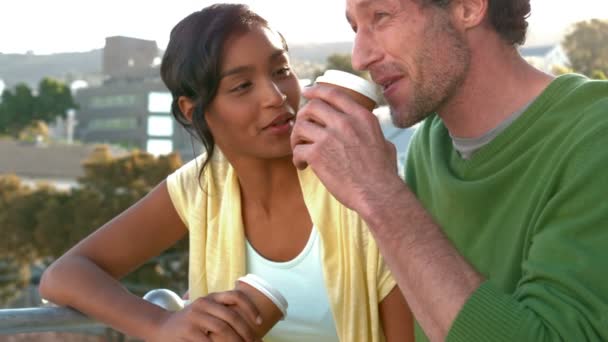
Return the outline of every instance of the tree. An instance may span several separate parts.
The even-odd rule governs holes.
[[[65,84],[56,80],[48,78],[43,78],[39,84],[35,110],[35,115],[34,119],[49,123],[55,120],[55,118],[59,117],[66,118],[67,110],[71,109],[75,109],[78,107],[73,98],[70,88]]]
[[[18,84],[12,92],[10,89],[5,89],[2,94],[2,100],[0,104],[0,134],[8,134],[17,137],[22,129],[31,125],[37,121],[41,121],[45,123],[50,123],[58,117],[65,117],[68,109],[73,109],[78,107],[73,98],[70,90],[68,86],[58,81],[48,78],[44,78],[39,84],[37,91],[37,95],[25,84]]]
[[[574,72],[572,69],[572,68],[562,65],[554,65],[552,68],[551,73],[556,76]]]
[[[178,154],[158,157],[139,151],[117,158],[112,157],[107,146],[101,145],[84,163],[85,175],[80,181],[80,186],[68,192],[59,191],[52,186],[40,184],[35,188],[26,187],[16,176],[0,176],[0,263],[0,304],[24,285],[24,276],[29,281],[28,272],[32,264],[49,264],[79,241],[139,200],[169,174],[181,166],[182,162]],[[138,295],[152,288],[165,287],[184,292],[187,286],[187,238],[167,250],[162,256],[147,263],[123,281]]]
[[[29,268],[24,260],[28,260],[31,255],[31,245],[27,242],[28,232],[23,232],[12,221],[14,220],[13,209],[22,198],[30,193],[29,189],[22,184],[18,177],[11,175],[0,176],[0,236],[3,236],[0,240],[0,305],[5,302],[14,298],[29,282]]]
[[[345,71],[362,77],[367,78],[367,73],[355,70],[352,66],[351,58],[351,54],[332,54],[327,57],[325,70],[316,70],[312,78],[315,79],[329,69]]]
[[[352,66],[352,58],[350,54],[333,54],[327,57],[327,69],[334,69],[343,71],[358,75],[364,77],[365,77],[364,72],[355,70]]]
[[[599,70],[595,70],[591,76],[592,78],[602,80],[606,80],[608,79],[608,75],[604,72]]]
[[[571,65],[574,71],[593,77],[595,75],[603,75],[608,74],[608,20],[593,19],[589,21],[584,21],[574,24],[572,31],[563,39],[562,44],[570,60]]]
[[[13,91],[5,89],[2,94],[2,100],[0,104],[0,133],[9,134],[16,136],[22,128],[26,127],[32,120],[35,106],[35,98],[30,88],[24,84],[18,84]]]

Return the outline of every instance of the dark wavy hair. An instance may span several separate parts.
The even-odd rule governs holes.
[[[172,95],[172,102],[171,111],[176,120],[194,137],[202,143],[207,153],[207,157],[200,170],[200,176],[213,155],[215,147],[214,138],[205,119],[205,114],[209,105],[215,99],[220,81],[222,56],[224,44],[233,35],[248,32],[254,27],[262,27],[269,28],[268,22],[243,4],[215,4],[193,13],[182,20],[172,29],[169,42],[162,59],[160,70],[161,78]],[[180,96],[184,96],[193,100],[194,106],[191,123],[180,110],[178,102]],[[285,50],[287,51],[287,45],[281,35]]]
[[[521,45],[525,42],[528,25],[527,18],[529,17],[531,10],[530,0],[488,0],[488,16],[492,25],[499,35],[507,42],[512,45]],[[424,4],[430,4],[442,7],[447,6],[451,0],[420,0]]]

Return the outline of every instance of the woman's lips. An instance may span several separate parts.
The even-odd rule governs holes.
[[[279,119],[275,119],[272,123],[264,128],[264,130],[269,132],[273,134],[279,134],[290,133],[293,125],[293,121],[295,120],[295,117],[291,115],[291,116]]]

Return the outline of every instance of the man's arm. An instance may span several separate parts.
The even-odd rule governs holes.
[[[585,132],[585,144],[571,148],[570,167],[564,173],[558,194],[554,194],[550,204],[546,206],[522,266],[522,278],[511,293],[506,293],[479,274],[458,252],[409,188],[396,174],[394,153],[385,141],[376,118],[370,113],[337,92],[320,86],[305,90],[305,96],[312,99],[299,112],[292,136],[295,164],[300,168],[308,164],[337,199],[360,214],[367,223],[375,238],[382,254],[419,324],[432,341],[559,341],[608,340],[608,282],[605,275],[606,245],[608,241],[606,194],[608,187],[608,173],[604,171],[608,165],[606,126],[603,121]]]
[[[375,116],[339,92],[327,87],[319,86],[305,91],[305,95],[322,99],[309,101],[299,112],[292,136],[292,144],[294,148],[294,163],[298,166],[310,165],[325,185],[341,202],[359,213],[368,224],[388,265],[399,285],[416,319],[430,338],[435,341],[443,341],[454,319],[470,295],[479,287],[483,279],[458,253],[397,174],[394,147],[386,142]]]
[[[466,301],[485,279],[461,256],[408,188],[401,181],[394,191],[386,194],[390,201],[384,201],[383,205],[370,209],[368,213],[362,215],[375,238],[387,265],[389,266],[415,317],[431,341],[444,341],[453,322]]]

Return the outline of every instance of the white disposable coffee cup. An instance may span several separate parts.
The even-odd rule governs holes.
[[[239,278],[238,280],[247,284],[256,289],[270,299],[276,306],[281,312],[283,316],[282,319],[286,317],[287,313],[288,303],[284,297],[281,293],[262,278],[254,274],[246,274],[248,275]]]
[[[262,278],[253,274],[249,274],[239,278],[236,283],[236,289],[241,291],[247,295],[258,309],[263,319],[262,324],[254,327],[254,329],[258,337],[262,337],[280,320],[284,320],[287,314],[288,303],[281,293]]]
[[[373,110],[380,101],[376,86],[371,82],[359,76],[343,71],[330,69],[316,79],[314,83],[321,83],[339,87],[347,94],[357,102],[369,110]]]

